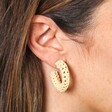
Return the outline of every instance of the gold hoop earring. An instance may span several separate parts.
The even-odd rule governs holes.
[[[59,68],[60,71],[62,72],[60,72],[62,76],[61,75],[62,79],[60,79],[60,76],[59,76],[57,71],[53,71],[51,74],[51,79],[54,86],[59,92],[64,92],[69,88],[70,82],[70,73],[67,65],[64,61],[60,60],[55,63],[55,64],[58,70]]]

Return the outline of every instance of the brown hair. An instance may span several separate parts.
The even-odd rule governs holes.
[[[88,25],[91,15],[94,10],[103,0],[1,0],[0,3],[0,112],[42,112],[44,107],[44,94],[43,74],[42,69],[41,62],[30,50],[27,45],[28,37],[27,39],[28,33],[28,32],[31,20],[34,14],[41,14],[46,16],[52,18],[59,27],[65,32],[71,34],[81,33]]]

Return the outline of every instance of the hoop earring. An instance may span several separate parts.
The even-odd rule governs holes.
[[[60,79],[60,76],[59,76],[57,71],[53,71],[51,74],[51,79],[54,86],[59,92],[64,92],[69,88],[70,82],[70,73],[67,65],[64,61],[60,60],[55,63],[55,64],[58,70],[59,69],[61,72],[60,71],[62,79]]]

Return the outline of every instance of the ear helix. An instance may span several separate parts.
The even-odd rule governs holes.
[[[70,81],[70,73],[67,65],[64,61],[60,60],[55,63],[58,70],[59,68],[60,71],[62,72],[60,72],[62,76],[61,75],[62,79],[60,78],[57,71],[53,71],[51,74],[51,79],[54,86],[59,92],[63,92],[67,91],[68,87],[69,89]]]

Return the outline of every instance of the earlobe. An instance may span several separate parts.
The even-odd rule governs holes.
[[[52,20],[47,18],[47,20],[42,16],[39,17],[41,18],[37,17],[37,20],[35,16],[35,18],[31,24],[30,32],[29,41],[28,43],[30,48],[35,55],[43,61],[52,66],[53,66],[56,61],[60,59],[61,59],[61,52],[63,49],[63,47],[59,41],[56,35],[57,31],[57,26],[55,26],[53,27],[54,24]]]

